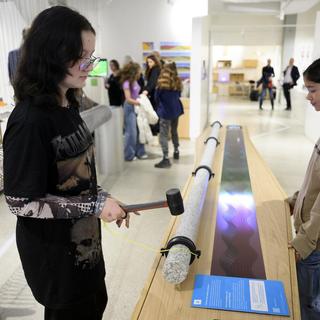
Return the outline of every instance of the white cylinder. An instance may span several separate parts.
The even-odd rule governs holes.
[[[199,168],[196,174],[192,186],[185,204],[185,211],[181,218],[181,222],[177,229],[176,233],[174,237],[181,236],[187,237],[195,243],[196,242],[202,211],[203,205],[206,195],[210,175],[208,170],[204,168]],[[188,274],[191,255],[190,250],[184,245],[178,244],[171,247],[163,267],[163,276],[169,283],[178,284],[184,281]],[[206,144],[205,151],[198,167],[205,166],[210,168],[213,160],[217,144],[216,139],[209,139]],[[217,139],[220,127],[220,123],[215,123],[212,128],[210,136]]]

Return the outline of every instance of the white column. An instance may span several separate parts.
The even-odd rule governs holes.
[[[190,76],[191,80],[190,87],[190,137],[193,139],[199,136],[206,125],[208,121],[208,111],[209,77],[209,35],[210,37],[209,28],[209,16],[204,17],[193,18],[192,29],[192,40],[191,63],[191,69]]]
[[[305,135],[314,142],[316,142],[319,137],[320,133],[319,129],[320,117],[320,113],[315,111],[311,104],[309,102],[306,107],[305,120]],[[315,25],[314,38],[313,61],[320,58],[320,12],[317,12]]]

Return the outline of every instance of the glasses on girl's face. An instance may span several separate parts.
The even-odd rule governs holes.
[[[80,63],[79,67],[80,71],[84,71],[85,70],[92,64],[93,68],[97,65],[100,60],[100,57],[96,57],[92,56],[88,58],[84,58],[80,59]]]

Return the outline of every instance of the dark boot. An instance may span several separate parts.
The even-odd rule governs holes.
[[[174,159],[178,160],[179,158],[179,150],[174,150],[173,157]]]
[[[167,168],[171,167],[171,164],[169,159],[165,158],[163,158],[160,162],[154,165],[157,168]]]

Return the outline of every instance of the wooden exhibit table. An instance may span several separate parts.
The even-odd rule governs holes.
[[[190,267],[188,278],[180,286],[175,286],[165,281],[162,275],[162,270],[165,258],[160,256],[156,258],[150,274],[131,319],[148,320],[180,319],[187,320],[209,319],[214,320],[243,320],[300,319],[299,300],[298,295],[294,254],[293,249],[288,249],[288,243],[292,238],[292,234],[289,207],[284,201],[287,196],[270,170],[259,155],[251,142],[244,128],[244,139],[253,195],[256,207],[256,213],[267,280],[279,280],[283,282],[290,311],[290,317],[275,316],[258,314],[194,308],[191,307],[191,301],[195,274],[210,274],[214,235],[215,232],[217,201],[221,176],[225,136],[225,129],[221,128],[219,136],[220,144],[216,151],[213,165],[214,179],[210,180],[196,244],[202,252],[200,259],[196,259]],[[182,216],[171,220],[163,245],[164,248],[166,243],[173,236]],[[197,164],[201,158],[204,141],[211,129],[207,128],[197,145]],[[184,197],[188,194],[193,179],[191,175],[185,186]]]
[[[189,124],[190,120],[190,102],[189,98],[180,98],[181,101],[184,109],[184,114],[179,117],[178,130],[178,132],[179,138],[184,139],[188,139],[190,138],[190,134],[189,132],[190,128]]]

